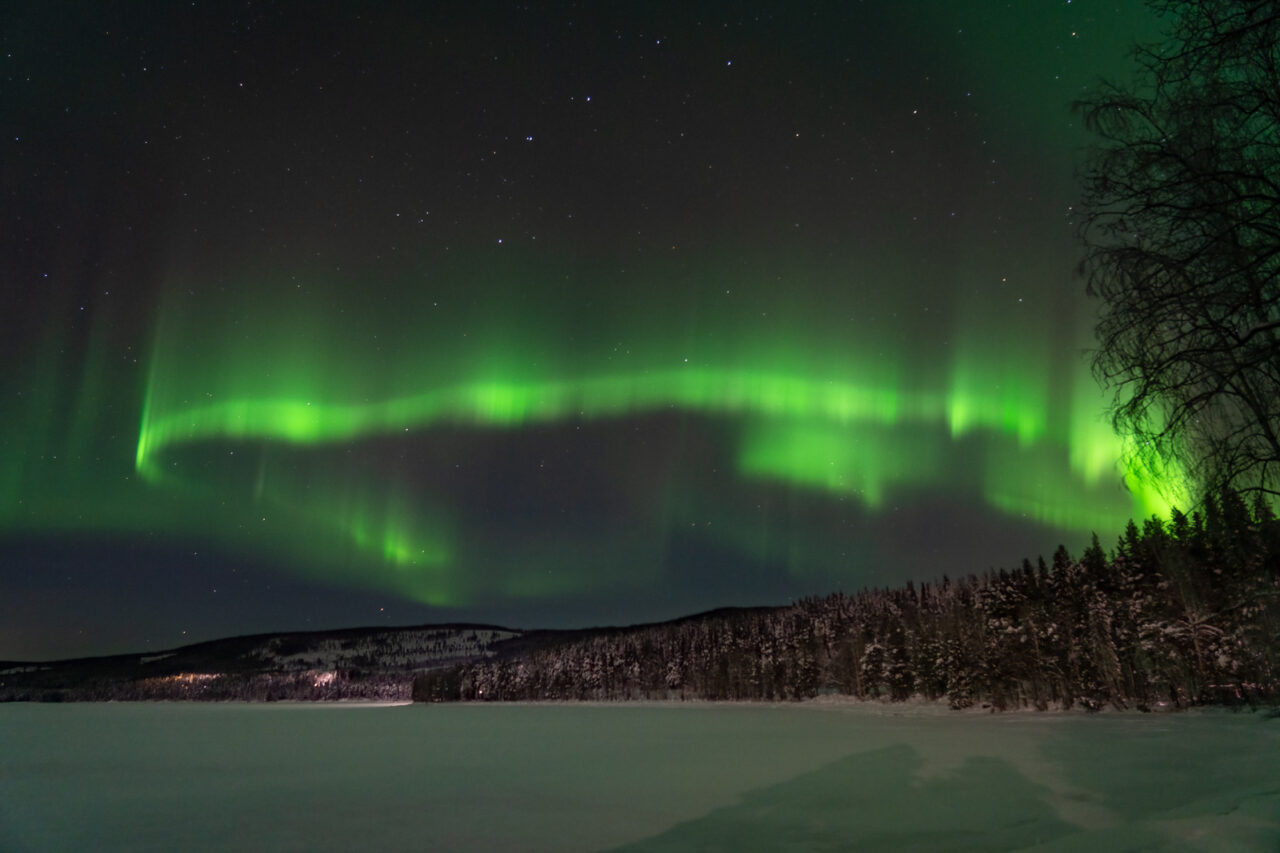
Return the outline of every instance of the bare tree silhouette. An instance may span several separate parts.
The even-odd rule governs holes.
[[[1280,469],[1280,183],[1280,3],[1243,0],[1153,0],[1149,4],[1171,25],[1165,42],[1135,50],[1139,71],[1132,85],[1105,84],[1097,95],[1075,106],[1098,139],[1083,168],[1083,268],[1089,291],[1102,301],[1093,371],[1114,393],[1112,413],[1116,428],[1129,439],[1134,460],[1160,479],[1177,464],[1206,492],[1227,484],[1242,491],[1276,496]]]

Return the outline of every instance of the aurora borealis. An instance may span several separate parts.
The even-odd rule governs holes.
[[[1118,531],[1129,517],[1165,512],[1179,485],[1127,473],[1084,358],[1092,313],[1073,271],[1073,162],[1084,139],[1067,105],[1102,73],[1123,73],[1125,44],[1153,27],[1134,12],[1078,0],[1007,9],[987,2],[741,8],[701,3],[676,13],[486,4],[329,9],[289,4],[110,12],[88,4],[75,17],[20,3],[4,13],[6,210],[0,446],[0,659],[109,651],[257,630],[460,619],[551,626],[624,622],[983,569]]]

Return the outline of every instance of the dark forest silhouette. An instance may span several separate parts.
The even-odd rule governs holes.
[[[1276,696],[1280,587],[1280,525],[1264,502],[1250,510],[1237,493],[1228,491],[1189,517],[1175,510],[1168,523],[1152,517],[1140,528],[1131,521],[1109,556],[1095,538],[1078,561],[1060,546],[1050,561],[965,578],[806,599],[789,607],[716,612],[671,623],[594,632],[541,646],[523,641],[495,657],[418,677],[413,696],[420,701],[697,699],[708,700],[803,700],[826,692],[878,700],[943,699],[956,709],[982,704],[996,708],[1154,708],[1261,701]]]

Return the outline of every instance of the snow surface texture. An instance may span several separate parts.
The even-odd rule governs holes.
[[[377,849],[525,850],[1122,850],[1280,850],[1280,720],[1249,713],[1209,712],[1165,715],[937,714],[928,709],[870,705],[501,705],[431,706],[184,704],[0,705],[0,850],[344,850]]]

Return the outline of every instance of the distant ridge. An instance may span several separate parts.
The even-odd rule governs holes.
[[[517,629],[486,623],[445,623],[413,626],[344,628],[240,635],[154,651],[42,661],[0,661],[0,702],[23,701],[290,700],[317,701],[352,699],[409,700],[415,676],[495,658],[514,659],[534,651],[597,637],[612,637],[640,630],[669,628],[710,619],[766,614],[781,610],[786,606],[721,607],[658,622],[565,629]]]
[[[403,627],[371,627],[246,635],[201,642],[166,650],[41,662],[7,661],[0,665],[0,701],[58,701],[176,699],[322,700],[329,699],[407,699],[413,675],[436,668],[454,666],[491,656],[495,645],[521,636],[524,632],[490,624],[450,623]]]
[[[514,659],[534,651],[597,637],[612,637],[639,630],[668,628],[711,619],[772,613],[786,606],[721,607],[658,622],[565,629],[516,629],[488,623],[448,623],[391,627],[373,626],[239,635],[153,651],[41,661],[0,661],[0,701],[145,701],[149,700],[250,701],[409,700],[415,676],[495,658]]]

